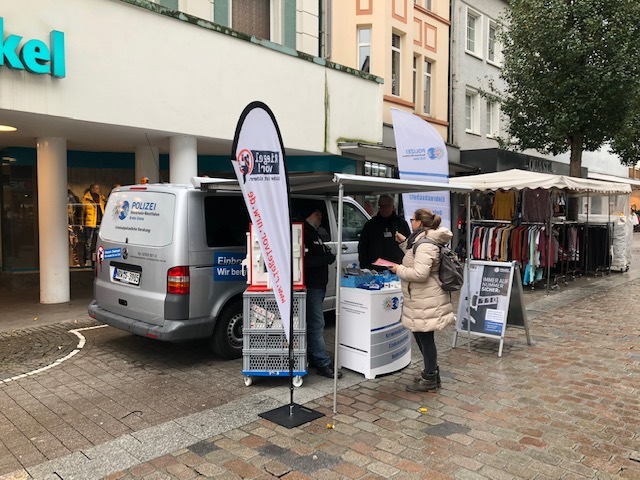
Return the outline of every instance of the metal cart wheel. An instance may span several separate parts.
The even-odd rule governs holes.
[[[294,387],[301,387],[303,384],[303,377],[299,376],[294,376],[293,378],[293,382],[292,382]]]
[[[247,387],[252,385],[253,381],[252,377],[246,376],[244,378],[244,383]]]

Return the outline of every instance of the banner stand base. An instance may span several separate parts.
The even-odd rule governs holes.
[[[292,403],[257,415],[281,426],[288,428],[294,428],[324,416],[324,414],[307,408],[294,403]]]

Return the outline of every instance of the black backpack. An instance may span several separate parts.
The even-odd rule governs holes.
[[[440,244],[433,240],[428,238],[423,238],[414,243],[413,248],[414,257],[418,245],[422,243],[430,243],[436,245],[440,248],[440,262],[438,275],[442,289],[447,292],[457,291],[462,288],[464,277],[464,266],[455,253],[448,246]]]

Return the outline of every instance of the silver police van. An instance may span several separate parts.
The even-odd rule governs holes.
[[[248,285],[241,264],[246,255],[246,235],[250,222],[241,193],[230,190],[218,189],[214,191],[189,185],[163,184],[121,186],[109,195],[96,246],[96,277],[94,283],[94,299],[89,307],[89,315],[98,321],[135,334],[163,341],[182,341],[206,338],[215,353],[224,358],[239,358],[242,354],[242,295]],[[338,197],[296,195],[291,200],[293,221],[304,221],[303,215],[315,206],[322,211],[323,224],[319,231],[336,254],[338,205]],[[343,266],[357,262],[357,246],[360,233],[369,216],[363,208],[347,196],[343,203]],[[335,282],[336,268],[332,268],[328,285],[325,310],[335,309]]]

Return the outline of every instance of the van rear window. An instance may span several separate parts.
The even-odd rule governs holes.
[[[173,226],[175,206],[175,195],[168,193],[141,191],[123,191],[112,193],[109,197],[100,229],[100,236],[106,241],[159,247],[171,245],[173,237]]]

